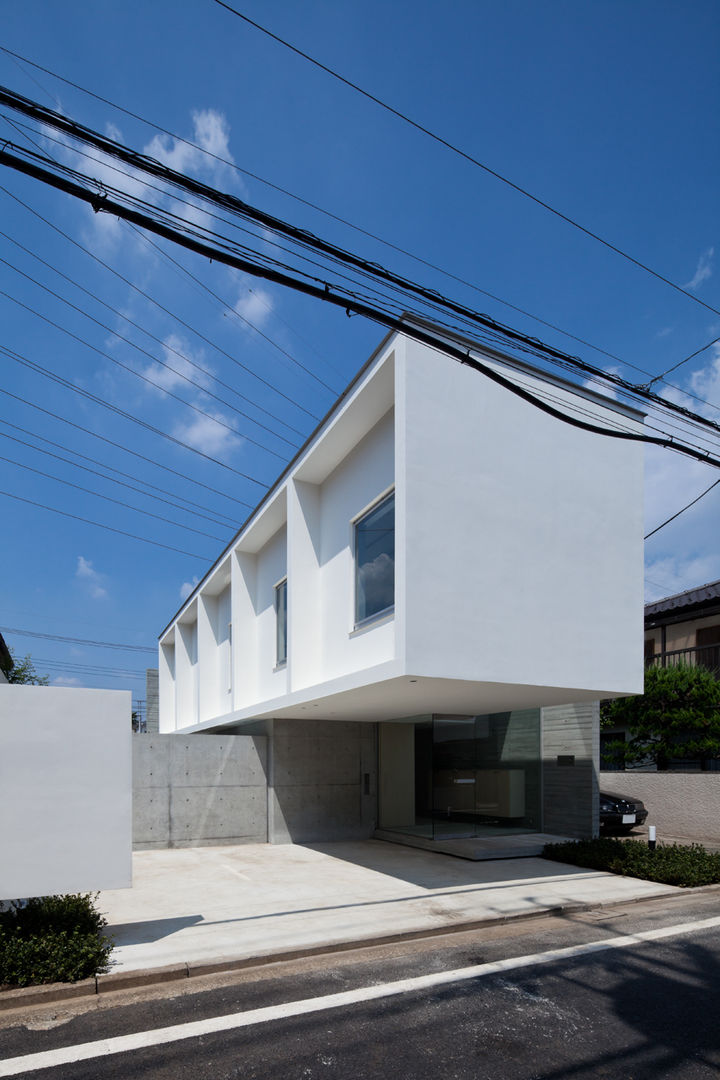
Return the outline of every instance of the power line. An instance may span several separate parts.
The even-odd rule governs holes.
[[[0,460],[45,478],[64,485],[114,504],[174,526],[220,542],[225,542],[224,538],[206,532],[143,509],[135,507],[130,504],[82,486],[9,458],[0,455]],[[0,433],[5,438],[13,438],[11,437]]]
[[[0,186],[0,190],[21,205],[32,214],[112,274],[145,299],[219,353],[224,356],[253,378],[316,421],[320,418],[282,391],[274,384],[257,373],[185,320],[177,313],[166,307],[153,297],[58,227],[6,188]],[[285,350],[243,315],[243,320],[263,339],[294,363],[299,364],[291,354]],[[228,304],[214,293],[207,289],[223,306],[231,309],[232,305]],[[162,248],[157,247],[158,252],[174,262]],[[177,263],[181,270],[192,277],[189,271]],[[153,243],[141,233],[137,233],[148,243]],[[256,404],[261,411],[266,412],[262,407]],[[203,288],[208,288],[199,281]]]
[[[141,480],[137,481],[155,490],[146,492],[141,488],[107,475],[64,456],[0,431],[0,436],[62,462],[140,494],[157,502],[161,502],[181,511],[204,519],[221,528],[235,528],[236,524],[230,519],[223,521],[180,504],[181,503],[154,493],[161,490]],[[40,441],[95,464],[106,470],[131,478],[129,474],[123,472],[79,452],[6,420],[0,419],[0,424],[20,432]]]
[[[720,310],[713,307],[612,243],[538,197],[444,138],[311,56],[248,17],[222,0],[214,0],[218,5],[331,76],[473,165],[477,167],[597,242],[693,301],[720,316]]]
[[[362,235],[367,237],[446,277],[519,313],[603,355],[645,375],[651,374],[626,360],[506,300],[396,244],[257,174],[181,135],[120,105],[101,95],[1,45],[1,51],[29,66],[45,73],[85,95],[189,147],[227,167]],[[704,400],[697,395],[672,384],[666,384],[683,393],[716,409],[720,407]],[[709,346],[705,347],[681,362],[686,362]],[[656,380],[664,379],[664,375],[653,379],[647,386],[651,387]],[[56,104],[58,99],[41,87]]]
[[[647,386],[649,388],[656,382],[665,380],[665,376],[673,372],[720,341],[720,336],[714,339],[710,342],[695,351],[685,358],[669,368],[661,374],[651,379]]]
[[[75,386],[67,380],[0,344],[0,351],[12,359],[91,401],[159,436],[259,486],[265,488],[265,483],[190,445],[170,434],[102,399],[83,388]],[[95,351],[95,347],[84,341],[77,339]]]
[[[0,99],[10,100],[12,107],[102,151],[139,171],[153,176],[222,208],[275,231],[303,247],[320,253],[370,278],[420,298],[435,308],[447,309],[477,330],[478,325],[504,341],[508,339],[516,346],[542,352],[544,360],[571,364],[588,374],[599,375],[621,387],[629,385],[618,376],[600,372],[591,365],[500,323],[426,287],[403,277],[262,211],[226,193],[222,193],[196,180],[140,155],[116,142],[11,92],[0,91]],[[73,181],[54,176],[53,185],[90,203],[96,210],[114,213],[206,256],[280,284],[285,284],[362,314],[372,310],[367,303],[364,311],[355,303],[358,294],[352,290],[342,298],[333,297],[327,281],[304,274],[309,279],[302,286],[285,272],[292,269],[276,260],[264,260],[267,265],[258,265],[259,252],[237,254],[226,239],[212,232],[211,236],[225,246],[224,252],[192,237],[186,221],[182,220],[182,229],[156,221],[151,228],[147,215],[130,209],[118,210],[119,203],[110,199],[106,188],[100,196],[78,187]],[[653,395],[646,387],[631,386],[632,392],[720,431],[720,425],[691,413],[687,409]],[[32,176],[47,180],[32,162],[16,158],[3,149],[0,159]],[[82,175],[63,167],[63,174],[86,180]],[[116,195],[138,204],[139,200],[117,190]],[[162,211],[166,223],[175,216]],[[325,295],[321,295],[317,287],[322,285]],[[415,311],[421,319],[424,313]]]
[[[12,398],[27,406],[90,436],[177,477],[188,483],[198,486],[214,494],[219,495],[248,509],[252,508],[252,504],[238,499],[159,462],[93,431],[20,396],[0,387],[0,393]],[[18,354],[14,355],[4,346],[0,345],[0,351],[20,363],[33,364]],[[52,378],[54,374],[39,366],[34,364],[30,370],[35,370],[37,374]],[[66,388],[81,394],[82,390],[66,382]],[[200,506],[180,496],[175,496],[183,501],[190,502],[190,506]],[[149,487],[154,487],[147,482],[142,481]],[[211,509],[201,505],[201,509]],[[188,444],[187,449],[194,450]],[[165,490],[156,487],[155,490]]]
[[[187,355],[99,297],[96,292],[90,290],[8,234],[0,231],[0,235],[55,274],[116,316],[145,335],[168,352],[172,353],[186,363],[207,377],[302,438],[305,433],[288,424],[275,414],[259,406],[235,388],[222,380],[211,370],[198,363]],[[183,374],[144,350],[139,350],[151,359],[229,408],[252,423],[292,446],[292,442],[223,399],[211,393],[203,386],[189,379]],[[115,331],[109,330],[121,340],[137,349],[136,345]],[[8,263],[11,268],[22,274],[17,268]],[[73,308],[83,314],[88,314],[81,309]],[[45,289],[40,283],[30,278],[36,284]],[[103,329],[111,329],[98,322]]]
[[[124,643],[108,642],[91,639],[84,639],[60,635],[57,635],[5,626],[0,626],[0,632],[21,636],[56,641],[85,646],[106,648],[134,652],[149,652],[157,655],[157,646],[141,646]]]
[[[659,525],[644,537],[644,540],[647,540],[677,518],[683,513],[697,503],[714,488],[720,484],[720,478],[714,482],[689,503],[684,506],[678,511]]]
[[[82,338],[65,327],[1,289],[0,294],[92,350],[122,369],[133,375],[162,393],[230,431],[235,435],[253,444],[263,451],[284,461],[284,454],[270,448],[253,437],[169,390],[146,375]],[[25,279],[51,295],[74,311],[119,339],[157,364],[166,369],[199,391],[266,430],[270,431],[266,426],[252,419],[225,400],[158,358],[117,331],[101,322],[44,284],[0,256],[0,262]],[[298,445],[275,432],[269,433],[295,450]]]
[[[102,523],[75,515],[63,510],[19,496],[3,490],[0,494],[5,497],[70,518],[127,537],[181,554],[200,559],[206,562],[210,561],[207,556],[189,552],[139,535],[130,533]]]
[[[354,295],[335,291],[325,282],[298,279],[285,271],[262,264],[222,248],[211,247],[188,230],[179,231],[170,227],[162,221],[117,202],[105,193],[101,196],[62,176],[57,176],[32,162],[12,155],[5,148],[0,151],[0,163],[4,163],[86,202],[99,212],[108,212],[131,221],[212,260],[218,261],[322,300],[351,313],[358,314],[440,351],[467,365],[553,417],[588,431],[617,438],[664,446],[709,464],[720,466],[720,459],[670,438],[658,438],[631,432],[616,432],[572,418],[541,401],[534,395],[522,390],[511,381],[470,355],[471,348],[462,349],[431,332],[420,328],[403,318],[356,299]],[[480,322],[489,324],[497,334],[506,334],[511,341],[524,343],[534,350],[541,349],[547,358],[556,358],[594,375],[599,373],[592,366],[484,317],[480,317]],[[720,430],[720,426],[654,395],[640,387],[633,387],[617,377],[601,372],[602,377],[617,382],[641,397],[649,398],[669,409],[678,412],[702,425]],[[416,291],[424,292],[423,287],[415,287]],[[190,187],[197,182],[187,180]]]

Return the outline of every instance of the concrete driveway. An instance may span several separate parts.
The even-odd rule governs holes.
[[[661,885],[558,864],[537,857],[475,862],[374,840],[306,845],[248,845],[144,851],[133,854],[134,888],[100,892],[99,907],[106,915],[115,944],[113,972],[130,972],[186,963],[192,971],[221,959],[240,960],[315,950],[351,942],[368,943],[413,933],[437,931],[576,905],[596,905],[641,899],[677,891]]]

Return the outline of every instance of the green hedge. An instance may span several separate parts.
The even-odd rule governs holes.
[[[710,853],[699,844],[685,845],[676,844],[658,845],[653,852],[644,841],[602,838],[545,845],[542,853],[545,858],[582,867],[610,872],[675,886],[690,887],[720,883],[720,854]]]
[[[29,899],[26,903],[12,902],[6,910],[0,912],[0,984],[22,986],[53,982],[73,982],[108,971],[112,942],[101,933],[107,921],[95,907],[95,897],[91,894],[70,894]]]

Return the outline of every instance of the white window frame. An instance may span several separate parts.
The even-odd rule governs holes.
[[[274,585],[274,607],[276,624],[275,629],[275,657],[276,661],[275,666],[275,671],[285,667],[287,663],[288,651],[288,643],[287,594],[287,574]],[[279,609],[279,602],[280,593],[284,586],[284,621],[283,634],[285,654],[281,659],[279,653],[280,636]]]

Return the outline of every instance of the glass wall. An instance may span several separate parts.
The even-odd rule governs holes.
[[[540,709],[530,709],[498,714],[425,716],[379,724],[380,772],[379,828],[437,839],[445,839],[541,830],[540,749]]]

